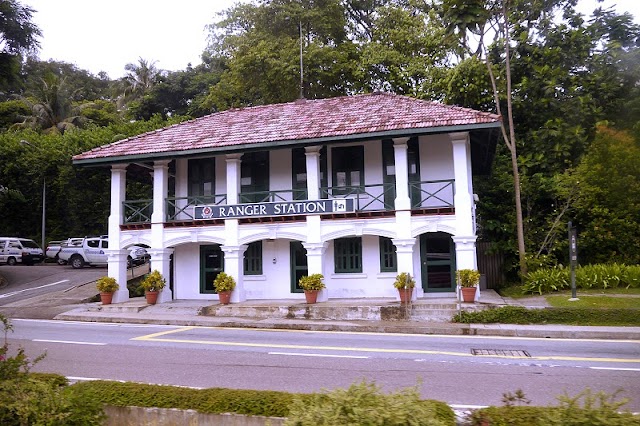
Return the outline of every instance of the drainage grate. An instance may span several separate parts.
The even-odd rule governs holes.
[[[521,350],[512,350],[506,349],[508,350],[496,349],[475,349],[471,348],[471,354],[479,356],[494,356],[517,357],[532,357],[527,351]]]

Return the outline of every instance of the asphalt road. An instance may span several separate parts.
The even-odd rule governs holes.
[[[58,265],[53,263],[28,266],[24,265],[9,266],[5,265],[0,266],[0,273],[6,280],[8,284],[0,289],[0,313],[11,318],[28,318],[51,319],[60,313],[65,312],[73,308],[73,304],[84,301],[73,296],[73,289],[93,283],[98,278],[107,274],[107,267],[88,267],[77,270],[67,265]]]
[[[388,391],[418,385],[423,397],[466,406],[500,404],[504,393],[522,389],[533,404],[554,404],[557,396],[566,392],[572,396],[588,387],[595,391],[611,393],[624,389],[621,395],[632,399],[626,408],[640,412],[640,341],[507,338],[469,336],[445,336],[237,329],[20,320],[14,320],[15,332],[10,334],[10,344],[23,346],[31,357],[47,351],[47,357],[33,370],[57,372],[79,380],[100,378],[197,387],[219,387],[309,392],[348,386],[363,379],[376,382]],[[474,349],[485,351],[485,355],[472,353]]]

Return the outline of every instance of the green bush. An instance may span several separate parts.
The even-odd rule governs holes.
[[[285,392],[271,391],[240,390],[219,388],[203,389],[193,389],[169,386],[101,381],[92,381],[74,384],[70,387],[76,392],[98,400],[105,404],[116,406],[132,406],[185,409],[191,409],[204,413],[234,413],[248,415],[256,415],[278,417],[285,417],[288,413],[288,408],[293,399],[293,395]]]
[[[625,288],[640,288],[640,265],[628,265],[613,263],[611,264],[603,264],[587,265],[576,268],[576,287],[582,289],[592,289]],[[536,293],[540,294],[547,293],[554,291],[570,289],[571,284],[570,277],[570,270],[559,266],[554,268],[544,268],[538,269],[527,274],[524,281],[523,290],[526,293]]]
[[[603,309],[581,308],[555,308],[529,309],[519,306],[505,306],[473,312],[463,311],[453,317],[452,321],[459,323],[493,323],[516,324],[556,324],[579,325],[621,325],[640,326],[640,315],[637,309]]]
[[[363,382],[354,384],[347,389],[338,389],[328,392],[318,393],[296,398],[293,403],[285,425],[290,426],[336,426],[340,425],[361,426],[371,426],[380,425],[391,426],[414,425],[452,425],[456,422],[454,415],[450,408],[445,405],[446,409],[438,405],[443,403],[421,400],[417,387],[407,389],[391,394],[384,394],[376,384]]]
[[[31,373],[30,368],[45,357],[44,353],[31,361],[26,355],[23,348],[18,349],[16,355],[11,357],[7,356],[8,345],[6,335],[12,328],[10,322],[0,314],[0,323],[4,325],[5,341],[0,350],[0,405],[0,424],[4,426],[40,425],[55,426],[82,426],[101,425],[105,417],[101,404],[96,401],[68,392],[67,381],[65,377],[55,374]]]
[[[573,397],[565,395],[558,397],[559,404],[555,406],[543,407],[515,406],[510,404],[500,407],[489,407],[473,411],[467,418],[465,424],[472,426],[490,425],[495,426],[584,426],[640,426],[640,417],[627,412],[621,411],[621,407],[626,404],[627,400],[616,401],[617,394],[610,395],[603,392],[593,393],[589,388]]]

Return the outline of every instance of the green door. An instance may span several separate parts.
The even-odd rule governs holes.
[[[291,293],[302,293],[303,291],[298,284],[300,277],[308,275],[308,268],[306,250],[300,241],[292,241],[290,244],[291,272]]]
[[[213,282],[219,273],[223,271],[224,265],[224,255],[219,245],[209,245],[201,246],[200,251],[200,293],[205,294],[210,294],[215,293]]]
[[[453,240],[449,234],[439,232],[437,233],[429,233],[420,235],[420,245],[421,267],[422,285],[425,292],[449,292],[455,290],[455,250]]]

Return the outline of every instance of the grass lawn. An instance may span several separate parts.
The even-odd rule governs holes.
[[[618,309],[640,309],[640,298],[637,294],[632,296],[616,293],[609,293],[603,296],[601,292],[596,294],[582,293],[577,294],[579,300],[575,301],[569,301],[571,293],[566,294],[546,295],[545,298],[552,307],[557,307],[570,308],[574,307],[579,308]]]

